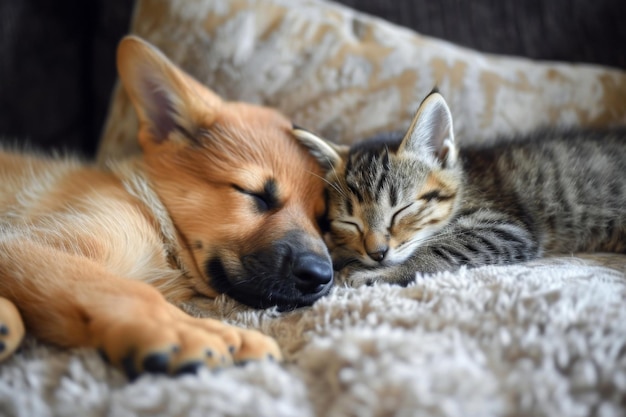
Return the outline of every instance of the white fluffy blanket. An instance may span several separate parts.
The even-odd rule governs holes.
[[[28,340],[21,352],[0,367],[0,416],[247,416],[251,417],[366,416],[621,416],[626,415],[626,256],[595,255],[572,258],[561,257],[518,266],[488,267],[420,278],[408,289],[383,285],[356,289],[337,287],[332,294],[309,308],[283,314],[272,311],[252,311],[224,298],[214,302],[200,301],[186,307],[192,312],[222,317],[233,323],[260,329],[276,338],[284,351],[286,363],[251,363],[245,366],[177,378],[147,375],[129,384],[119,371],[106,366],[92,350],[63,351]]]

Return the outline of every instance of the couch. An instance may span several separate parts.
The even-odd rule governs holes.
[[[97,0],[89,3],[77,0],[62,0],[52,3],[41,0],[10,1],[2,0],[0,4],[0,137],[8,141],[25,141],[46,149],[61,147],[92,156],[96,151],[116,74],[114,61],[116,44],[129,28],[133,3],[127,0]],[[342,0],[343,4],[413,29],[421,33],[450,41],[485,52],[523,56],[536,59],[592,63],[626,69],[626,50],[622,47],[626,40],[626,4],[617,0],[600,0],[593,2],[581,0],[535,0],[528,2],[485,0],[462,2],[454,0],[429,1],[425,0],[388,2],[383,0]]]
[[[447,94],[464,137],[472,141],[484,135],[515,133],[548,123],[595,126],[626,124],[625,4],[615,0],[454,1],[341,1],[345,5],[315,0],[139,0],[137,10],[129,1],[57,2],[0,0],[0,135],[9,143],[27,143],[46,149],[65,148],[102,161],[133,150],[133,116],[115,82],[114,51],[119,38],[130,30],[152,40],[177,62],[226,97],[276,106],[304,125],[345,143],[377,130],[403,127],[416,102],[436,81]],[[385,284],[359,288],[338,287],[311,307],[288,312],[249,309],[224,296],[213,300],[199,298],[181,306],[193,315],[213,317],[265,332],[277,340],[287,360],[282,364],[260,363],[175,378],[146,374],[130,384],[121,372],[108,366],[90,349],[61,350],[27,338],[20,352],[0,366],[0,415],[23,416],[393,416],[621,416],[626,412],[626,256],[613,254],[566,254],[512,266],[488,267],[431,275],[417,274],[415,283],[405,288]],[[380,50],[396,55],[385,79],[360,71],[381,64]],[[333,66],[338,49],[357,61],[347,75]],[[206,30],[202,13],[207,13],[220,23]],[[295,43],[284,42],[289,31],[302,31]],[[269,64],[263,58],[269,56],[283,59]],[[307,36],[324,41],[311,44]],[[417,80],[415,88],[402,82]],[[386,117],[369,117],[373,111]]]

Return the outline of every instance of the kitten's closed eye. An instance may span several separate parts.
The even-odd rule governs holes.
[[[433,190],[424,194],[419,197],[420,200],[430,201],[435,199],[439,199],[440,197],[440,190]]]
[[[362,229],[360,225],[357,222],[338,220],[334,223],[351,229],[355,229],[357,232],[362,233]]]
[[[398,216],[414,205],[414,203],[410,203],[402,207],[394,213],[392,217],[390,222],[390,226],[394,226],[394,225],[398,219]]]
[[[444,201],[453,198],[453,197],[454,196],[450,195],[443,194],[441,190],[434,190],[427,192],[419,197],[419,199],[428,202],[433,201],[431,200]]]

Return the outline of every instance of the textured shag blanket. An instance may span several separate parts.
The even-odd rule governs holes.
[[[147,375],[130,384],[120,372],[105,365],[93,350],[63,351],[28,339],[19,354],[0,366],[0,416],[115,416],[244,416],[248,417],[369,416],[622,416],[626,414],[626,256],[600,254],[546,259],[519,266],[489,267],[417,277],[416,283],[406,288],[383,285],[354,289],[337,286],[331,294],[311,307],[287,313],[249,310],[224,297],[215,301],[199,300],[184,307],[194,314],[222,317],[229,322],[259,329],[275,337],[285,353],[286,363],[252,363],[242,366],[175,378]]]

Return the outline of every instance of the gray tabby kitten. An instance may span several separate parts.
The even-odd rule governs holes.
[[[443,97],[434,91],[422,103],[404,138],[371,140],[356,144],[349,149],[335,145],[299,128],[294,128],[294,133],[328,169],[328,219],[330,223],[329,242],[336,270],[341,270],[339,278],[354,286],[381,281],[405,285],[413,280],[417,272],[425,273],[491,264],[511,264],[525,261],[550,253],[569,253],[583,251],[626,252],[626,131],[609,133],[571,132],[541,135],[499,145],[468,146],[458,149],[455,143],[451,113]]]

